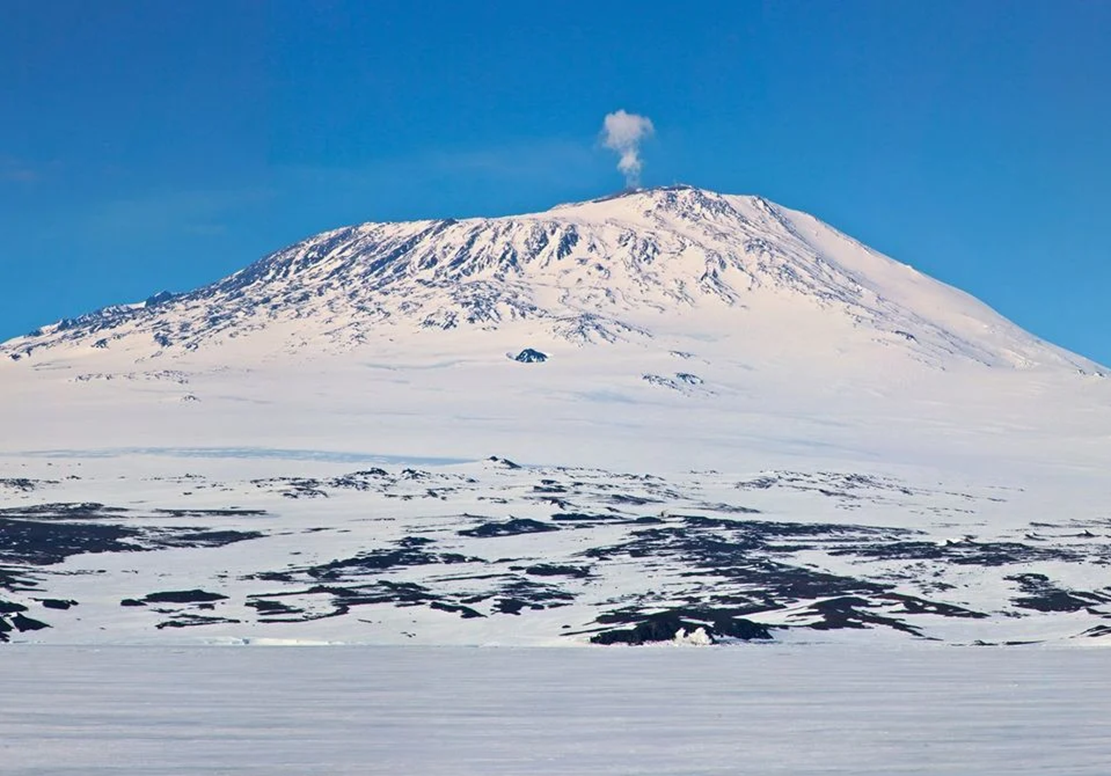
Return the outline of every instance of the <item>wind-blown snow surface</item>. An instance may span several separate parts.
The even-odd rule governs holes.
[[[5,773],[62,776],[137,774],[142,776],[354,774],[631,775],[789,774],[793,776],[830,775],[949,774],[1106,776],[1111,748],[1106,732],[1111,696],[1104,655],[1094,651],[1027,648],[1010,650],[930,648],[873,651],[830,646],[785,647],[775,645],[741,650],[644,649],[638,650],[503,650],[364,648],[258,650],[109,648],[11,648],[0,663],[6,702],[0,706],[0,746]]]
[[[254,640],[270,638],[371,642],[531,644],[669,638],[791,638],[849,628],[871,638],[934,638],[962,643],[1061,639],[1097,644],[1110,625],[1111,383],[1096,364],[1037,339],[962,293],[880,255],[811,217],[762,200],[681,187],[651,190],[509,218],[361,225],[310,238],[211,286],[60,322],[0,346],[0,452],[6,479],[0,485],[0,638],[37,641]],[[511,358],[529,347],[549,357],[533,364]]]

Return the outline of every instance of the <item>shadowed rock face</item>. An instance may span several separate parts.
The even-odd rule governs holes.
[[[590,636],[591,643],[602,645],[624,644],[633,646],[651,643],[672,641],[700,630],[705,634],[711,643],[724,639],[751,640],[772,640],[772,628],[737,616],[735,612],[725,609],[678,608],[647,615],[639,615],[632,613],[615,613],[599,617],[597,622],[609,626],[616,623],[628,624],[635,623],[630,628],[612,628]]]

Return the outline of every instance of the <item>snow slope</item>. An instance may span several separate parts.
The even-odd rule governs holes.
[[[952,641],[1105,640],[1109,596],[1106,469],[1111,459],[1111,384],[1100,366],[1027,333],[972,298],[873,251],[813,218],[760,199],[673,187],[639,191],[519,217],[360,225],[309,238],[208,287],[62,321],[0,346],[0,592],[9,638],[54,641],[277,638],[436,643],[582,643],[601,634],[673,628],[725,637],[751,621],[780,640],[796,630],[846,629]],[[528,364],[512,358],[529,347],[549,357]],[[195,588],[219,598],[165,601]]]

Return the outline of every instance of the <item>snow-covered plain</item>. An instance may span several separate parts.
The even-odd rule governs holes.
[[[18,473],[38,468],[52,479],[7,479],[1,523],[11,640],[47,643],[255,643],[277,638],[351,643],[553,645],[623,638],[639,626],[639,640],[653,641],[704,628],[712,636],[817,641],[847,627],[861,639],[894,643],[926,637],[959,644],[1041,641],[1093,644],[1107,640],[1111,609],[1107,575],[1111,526],[1093,490],[1045,491],[1001,475],[988,481],[954,475],[925,482],[890,473],[835,470],[688,471],[664,476],[581,467],[518,465],[504,459],[425,465],[412,461],[307,460],[284,453],[183,451],[65,458],[53,455],[16,464]]]
[[[359,647],[266,649],[9,647],[0,662],[5,701],[0,706],[0,769],[14,776],[120,774],[143,776],[361,774],[560,774],[671,774],[675,776],[746,774],[834,775],[945,774],[1106,776],[1111,758],[1111,685],[1103,650],[955,648],[850,649],[826,645],[752,645],[734,650],[655,647],[590,650]]]

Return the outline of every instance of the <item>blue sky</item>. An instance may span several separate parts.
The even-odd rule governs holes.
[[[142,299],[161,289],[185,290],[221,277],[302,236],[357,221],[518,213],[613,192],[624,182],[597,136],[605,113],[622,108],[651,117],[657,135],[644,146],[644,185],[684,182],[731,193],[756,193],[814,214],[878,249],[974,294],[1031,331],[1102,362],[1111,364],[1111,257],[1105,233],[1111,206],[1111,2],[732,2],[689,4],[367,2],[11,2],[0,9],[0,268],[3,274],[0,338],[111,303]]]

